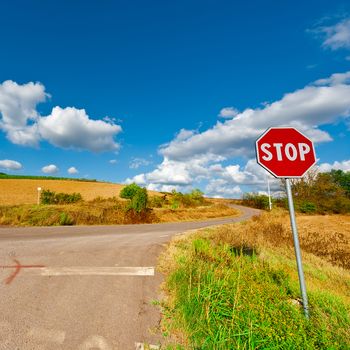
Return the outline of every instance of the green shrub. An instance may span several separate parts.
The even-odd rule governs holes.
[[[41,192],[40,199],[40,203],[43,204],[55,204],[55,192],[53,192],[49,190],[44,190]]]
[[[146,188],[142,188],[138,189],[133,197],[132,196],[131,203],[131,208],[135,210],[138,214],[139,213],[143,211],[147,208],[148,198],[148,196]]]
[[[129,203],[128,209],[133,209],[135,212],[140,213],[146,210],[148,202],[148,194],[146,188],[143,188],[134,183],[124,187],[120,193],[120,197],[125,199],[129,199],[130,201],[130,205]]]
[[[126,199],[130,199],[130,200],[135,196],[136,192],[140,190],[141,188],[141,187],[134,183],[131,184],[126,186],[122,189],[120,193],[120,197]]]
[[[255,193],[248,193],[243,195],[243,204],[259,209],[263,209],[268,210],[269,208],[269,200],[268,196]]]
[[[74,220],[65,212],[61,212],[63,213],[60,213],[59,224],[62,225],[72,225],[74,224]]]
[[[175,210],[179,208],[179,203],[176,199],[175,201],[172,201],[171,208],[173,210]]]
[[[150,196],[148,202],[150,207],[155,208],[159,208],[163,207],[166,203],[166,201],[164,197],[158,196]]]
[[[75,203],[82,200],[82,197],[80,193],[74,193],[70,194],[64,193],[57,193],[53,191],[47,190],[43,190],[41,193],[40,199],[40,203],[43,204],[66,204]]]
[[[185,208],[190,207],[194,207],[207,204],[204,197],[203,196],[203,191],[202,193],[199,189],[195,189],[190,192],[191,193],[185,194],[184,194],[175,190],[172,191],[171,202],[171,207],[177,207],[175,208],[181,207]]]
[[[300,212],[305,213],[315,213],[317,208],[316,209],[316,205],[314,203],[306,201],[302,202],[297,208]]]

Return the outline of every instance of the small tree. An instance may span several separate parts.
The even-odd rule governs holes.
[[[129,209],[132,209],[139,213],[145,210],[146,210],[148,201],[148,194],[146,188],[143,188],[134,183],[133,183],[129,185],[125,187],[124,187],[120,193],[120,197],[125,199],[129,199],[130,200]]]
[[[135,210],[135,211],[139,213],[143,211],[147,208],[148,198],[148,196],[146,188],[140,188],[135,194],[131,200],[131,208]]]
[[[141,188],[141,187],[134,183],[131,184],[126,186],[121,190],[120,195],[121,198],[133,200],[131,199],[135,196],[136,192],[140,190]]]

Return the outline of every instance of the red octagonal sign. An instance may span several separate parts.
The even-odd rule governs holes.
[[[316,162],[316,158],[313,143],[310,139],[294,128],[290,127],[271,127],[256,141],[257,162],[277,178],[301,178]]]

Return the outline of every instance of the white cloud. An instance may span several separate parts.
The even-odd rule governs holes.
[[[95,152],[118,150],[119,146],[114,140],[114,135],[118,134],[121,130],[120,126],[106,121],[90,119],[84,109],[77,109],[73,107],[68,107],[63,109],[59,107],[54,107],[50,116],[40,118],[38,125],[41,135],[52,144],[59,147],[69,149],[89,150]]]
[[[41,140],[45,140],[58,147],[69,149],[89,150],[94,152],[111,151],[117,151],[120,145],[114,140],[115,136],[121,132],[121,127],[115,123],[113,118],[107,117],[97,120],[91,119],[87,114],[84,109],[77,109],[73,107],[62,108],[57,106],[53,108],[51,114],[47,116],[41,116],[36,109],[37,104],[44,102],[49,95],[45,91],[45,87],[40,83],[35,83],[31,82],[21,85],[9,80],[0,84],[0,128],[12,143],[27,146],[38,146]]]
[[[138,158],[133,158],[129,163],[129,168],[132,169],[138,169],[138,168],[143,166],[147,166],[151,164],[151,161],[147,160],[148,159]]]
[[[235,117],[239,114],[239,110],[233,107],[224,107],[226,108],[222,108],[219,113],[218,116],[224,118],[231,118]]]
[[[41,169],[42,171],[43,172],[47,174],[54,174],[58,172],[59,172],[59,168],[55,165],[54,164],[50,164],[50,165],[45,166]]]
[[[12,160],[4,159],[6,160],[0,160],[0,168],[8,170],[18,170],[22,169],[22,164],[20,162]]]
[[[192,130],[181,129],[179,133],[178,132],[175,138],[175,139],[179,141],[183,141],[189,138],[194,135],[194,131]]]
[[[328,78],[319,80],[298,90],[284,95],[280,100],[270,103],[266,103],[263,107],[255,109],[247,109],[233,118],[218,122],[211,128],[202,132],[195,131],[181,130],[172,141],[159,147],[159,153],[163,156],[163,160],[153,171],[137,175],[131,179],[127,179],[128,182],[136,182],[153,189],[159,190],[167,186],[182,190],[198,187],[198,183],[206,184],[206,193],[215,196],[238,196],[244,188],[265,191],[267,186],[267,176],[271,179],[270,184],[273,191],[280,191],[280,184],[278,180],[272,179],[264,169],[258,165],[255,159],[255,140],[270,126],[293,126],[305,133],[316,143],[331,141],[332,137],[319,126],[332,124],[340,120],[349,121],[350,111],[350,72],[334,74]],[[247,163],[241,167],[235,158],[248,159]],[[227,164],[227,159],[232,159],[231,164]]]
[[[134,182],[140,185],[144,185],[148,183],[159,184],[164,185],[187,185],[192,182],[192,178],[191,178],[186,164],[182,162],[170,161],[166,159],[153,171],[146,174],[141,174],[137,175],[131,179],[127,179],[126,182],[129,183]]]
[[[323,47],[328,48],[335,50],[342,48],[350,49],[350,17],[339,22],[332,26],[322,27],[318,28],[317,31],[323,33],[325,37],[323,43]]]
[[[76,174],[80,172],[75,168],[75,167],[71,167],[66,171],[70,174]]]
[[[45,88],[42,84],[30,82],[26,84],[20,85],[13,81],[8,80],[0,84],[0,112],[1,116],[0,123],[0,128],[5,132],[8,139],[13,143],[28,146],[37,146],[41,137],[38,132],[36,121],[40,117],[36,109],[37,103],[44,102],[49,95],[45,92]]]
[[[184,140],[175,139],[160,149],[162,155],[170,160],[188,160],[194,155],[210,154],[229,157],[242,156],[251,157],[254,153],[253,143],[263,131],[272,126],[293,126],[304,132],[316,142],[332,141],[330,135],[317,127],[335,122],[340,118],[348,119],[350,112],[350,86],[347,78],[348,72],[342,75],[334,76],[323,80],[323,84],[330,84],[320,86],[320,80],[314,85],[309,85],[301,89],[284,95],[281,100],[268,104],[264,108],[247,109],[232,119],[217,123],[215,126],[201,133],[196,133]]]
[[[343,73],[335,73],[333,74],[329,77],[324,79],[320,79],[315,81],[314,85],[325,86],[323,85],[328,85],[333,86],[341,84],[349,84],[350,82],[350,71]]]
[[[112,164],[116,164],[117,162],[117,160],[116,159],[113,159],[109,160],[109,163]]]
[[[332,169],[337,170],[350,171],[350,160],[346,160],[339,162],[340,161],[336,161],[332,164],[328,163],[324,163],[320,164],[319,169],[320,172],[330,172]]]
[[[221,198],[225,197],[236,198],[241,196],[242,192],[241,188],[238,185],[234,186],[230,185],[228,182],[223,179],[214,179],[209,182],[205,189],[206,194],[209,196],[217,198]]]

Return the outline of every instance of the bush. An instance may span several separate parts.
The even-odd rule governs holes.
[[[207,204],[204,197],[203,196],[203,191],[202,193],[199,189],[195,189],[190,192],[191,193],[185,194],[184,194],[175,190],[172,191],[171,203],[171,207],[174,208],[183,207],[181,208],[194,207]]]
[[[150,207],[155,208],[159,208],[163,207],[166,203],[167,202],[165,198],[160,196],[153,196],[151,197],[150,197],[148,202]]]
[[[40,199],[40,203],[43,204],[55,204],[55,192],[53,192],[49,190],[44,190],[41,192]]]
[[[130,199],[130,200],[137,194],[135,193],[141,189],[141,187],[134,183],[131,184],[126,186],[122,189],[120,193],[120,197],[126,199]]]
[[[120,193],[120,197],[125,199],[129,199],[130,201],[130,205],[129,203],[128,209],[133,209],[135,212],[140,213],[146,210],[147,209],[148,199],[148,194],[146,188],[143,188],[139,186],[134,183],[124,187]]]
[[[148,201],[148,196],[146,188],[142,188],[138,189],[133,197],[132,196],[131,203],[131,208],[135,210],[138,214],[139,213],[145,210],[146,210]]]
[[[61,212],[63,213],[60,213],[59,224],[62,225],[72,225],[74,224],[74,220],[65,212]]]
[[[301,203],[297,208],[300,212],[305,213],[315,213],[316,211],[316,205],[314,203],[306,201],[305,201]]]
[[[52,191],[48,190],[43,190],[41,193],[40,199],[40,203],[43,204],[66,204],[75,203],[82,200],[82,197],[80,193],[74,193],[70,194],[66,193],[56,193]]]
[[[268,210],[269,208],[269,200],[268,196],[264,195],[260,195],[256,193],[248,193],[243,195],[243,204],[252,207],[259,209],[263,209]]]
[[[332,170],[331,172],[325,173],[316,173],[311,176],[296,180],[292,180],[292,189],[294,200],[296,204],[296,210],[306,213],[316,213],[320,214],[333,213],[339,213],[344,214],[350,212],[350,198],[349,194],[350,182],[350,172],[344,172],[341,170]]]

